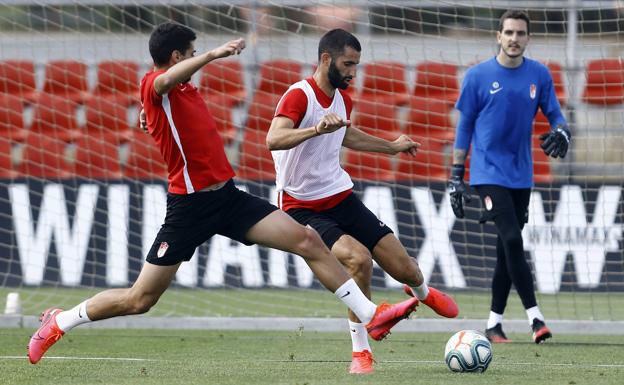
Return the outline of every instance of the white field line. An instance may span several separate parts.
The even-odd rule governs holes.
[[[490,365],[513,366],[531,366],[554,367],[570,367],[593,368],[624,368],[624,364],[592,364],[570,363],[544,363],[522,362],[494,362]],[[445,361],[425,360],[383,360],[378,362],[381,364],[405,363],[422,364],[434,364],[445,365]],[[335,361],[329,360],[258,360],[264,362],[286,362],[299,363],[314,362],[319,363],[323,362],[327,363],[346,362],[351,362],[346,360],[339,360]]]
[[[46,356],[43,360],[83,360],[106,361],[136,361],[140,362],[151,361],[160,361],[162,360],[150,359],[139,358],[107,357],[83,357],[61,356]],[[0,360],[6,360],[21,359],[26,360],[28,359],[26,355],[21,356],[0,356]]]

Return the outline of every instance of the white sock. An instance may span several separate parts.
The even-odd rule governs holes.
[[[370,352],[372,352],[368,339],[368,333],[364,323],[358,323],[348,320],[349,328],[352,341],[353,352],[362,352],[363,350],[367,350]]]
[[[528,318],[529,324],[530,325],[534,324],[533,323],[533,319],[537,318],[538,319],[542,321],[544,321],[544,317],[540,310],[538,306],[534,306],[534,307],[525,310]]]
[[[490,311],[489,317],[488,319],[486,328],[488,329],[492,328],[498,324],[502,324],[503,319],[503,315]]]
[[[419,286],[415,287],[412,287],[413,290],[417,298],[421,301],[425,300],[427,297],[429,293],[429,289],[426,283],[423,282],[423,284]]]
[[[59,313],[56,317],[56,321],[58,326],[62,331],[66,332],[79,325],[84,323],[91,322],[87,314],[86,308],[87,300],[86,300],[81,303],[73,308],[67,311],[63,311]]]
[[[371,320],[375,313],[377,306],[365,296],[352,278],[348,280],[336,290],[334,294],[348,307],[349,307],[362,322],[366,324]]]

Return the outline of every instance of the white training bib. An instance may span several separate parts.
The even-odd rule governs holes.
[[[320,135],[309,139],[289,150],[272,151],[276,172],[276,184],[278,192],[285,191],[294,198],[300,200],[315,200],[325,198],[339,193],[354,187],[350,177],[342,168],[339,161],[342,144],[347,129],[343,127],[332,133]],[[302,89],[307,97],[307,109],[299,127],[306,128],[315,126],[323,116],[329,113],[334,113],[346,120],[347,118],[344,100],[340,92],[336,90],[332,103],[328,108],[323,108],[317,100],[314,91],[309,83],[304,79],[290,86],[285,94],[292,89]]]

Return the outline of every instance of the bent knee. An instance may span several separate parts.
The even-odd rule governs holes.
[[[372,256],[369,250],[362,244],[354,240],[347,241],[345,242],[341,240],[338,245],[334,248],[332,250],[341,262],[352,274],[358,272],[368,272],[372,271],[373,265]]]
[[[158,299],[157,297],[146,294],[130,294],[126,302],[126,305],[130,314],[142,314],[146,313],[157,303]]]

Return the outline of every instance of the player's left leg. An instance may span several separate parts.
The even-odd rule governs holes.
[[[406,293],[416,297],[439,314],[446,317],[452,318],[458,315],[458,307],[452,298],[438,290],[428,287],[424,280],[422,273],[415,259],[410,257],[401,243],[394,235],[391,229],[377,218],[353,193],[333,209],[325,213],[336,220],[342,229],[368,249],[381,268],[402,283],[406,283],[409,287]]]
[[[409,256],[405,248],[393,233],[388,233],[379,240],[373,249],[373,257],[382,269],[399,282],[406,284],[404,288],[407,294],[417,297],[421,301],[435,311],[439,315],[449,318],[453,318],[457,316],[459,312],[457,304],[451,297],[439,290],[429,286],[424,282],[424,278],[420,269],[415,259]]]

